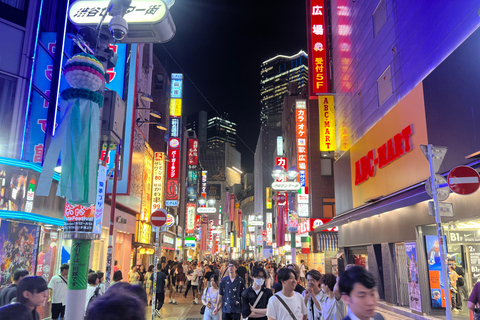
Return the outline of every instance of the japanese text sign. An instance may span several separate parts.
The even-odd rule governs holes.
[[[324,0],[307,0],[307,30],[308,50],[309,96],[315,96],[319,94],[331,92],[329,77],[329,68],[328,45],[327,41],[328,37],[328,33],[326,19],[326,13],[324,4]]]
[[[178,149],[169,149],[168,152],[169,159],[168,166],[167,175],[167,179],[178,179],[179,167],[179,160],[180,150]]]
[[[198,139],[189,139],[188,142],[188,165],[197,165],[198,163]]]
[[[319,116],[320,122],[319,126],[320,130],[320,151],[335,151],[336,149],[335,119],[334,108],[334,98],[331,94],[327,96],[322,96],[318,97],[319,105]]]
[[[165,156],[164,152],[155,152],[154,157],[153,177],[152,192],[152,212],[158,209],[163,208],[164,192]]]

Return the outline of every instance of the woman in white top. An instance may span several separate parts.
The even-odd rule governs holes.
[[[98,296],[102,295],[101,289],[99,286],[99,277],[97,273],[90,273],[88,276],[88,286],[86,292],[85,315],[88,308],[90,302],[94,300]]]
[[[342,320],[346,315],[346,306],[341,298],[341,294],[338,288],[338,280],[336,276],[332,274],[324,274],[320,281],[322,290],[325,294],[324,299],[320,303],[322,310],[322,320]]]
[[[138,272],[136,270],[136,266],[132,266],[131,269],[128,274],[128,279],[129,283],[133,285],[137,285],[140,278],[140,276]]]
[[[316,270],[310,270],[306,276],[307,284],[307,288],[302,294],[308,312],[307,317],[308,320],[322,320],[322,313],[321,302],[327,295],[321,290],[320,281],[322,276],[320,272]]]
[[[215,274],[210,277],[210,281],[211,287],[206,288],[202,296],[202,303],[206,306],[205,309],[203,320],[219,320],[221,315],[217,312],[214,316],[212,313],[214,309],[217,304],[219,291],[219,277]]]

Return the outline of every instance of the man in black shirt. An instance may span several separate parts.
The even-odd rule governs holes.
[[[216,307],[212,313],[212,315],[216,315],[221,307],[223,312],[222,315],[222,320],[240,320],[241,316],[241,301],[242,293],[245,289],[245,282],[240,276],[236,274],[238,264],[235,260],[231,260],[228,265],[228,276],[222,279],[220,283],[219,294]]]
[[[17,286],[19,282],[23,277],[28,276],[29,272],[25,269],[18,269],[14,272],[13,277],[13,283],[11,284],[7,287],[0,291],[0,306],[3,306],[11,303],[14,298],[16,298],[17,290]]]
[[[299,278],[299,267],[295,264],[290,264],[286,267],[293,270],[296,276],[297,284],[294,290],[294,291],[299,293],[302,294],[305,289],[305,288],[301,286],[298,282]],[[283,287],[281,282],[276,282],[278,283],[274,284],[272,288],[274,293],[282,291]]]
[[[157,266],[156,282],[155,289],[155,314],[157,317],[161,317],[160,313],[160,309],[161,309],[164,303],[165,295],[165,284],[167,277],[165,271],[160,269],[162,267],[160,263]],[[153,284],[154,276],[153,272],[150,278]]]
[[[248,273],[246,268],[245,265],[244,267],[245,263],[243,260],[240,264],[242,265],[238,267],[237,272],[238,276],[240,276],[244,281],[246,285],[248,282]]]
[[[254,267],[252,271],[252,276],[254,280],[253,285],[247,289],[243,291],[242,296],[242,314],[244,318],[256,319],[263,320],[267,320],[266,311],[267,313],[267,305],[269,300],[273,294],[271,290],[265,287],[266,273],[264,269]]]

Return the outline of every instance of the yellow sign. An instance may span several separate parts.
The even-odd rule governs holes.
[[[139,221],[138,226],[139,226],[138,231],[138,239],[137,241],[141,243],[151,243],[151,225],[141,221]]]
[[[175,98],[171,98],[170,109],[170,116],[179,117],[181,116],[182,99]]]
[[[428,143],[424,99],[422,82],[420,83],[379,121],[359,140],[350,148],[350,159],[353,208],[363,205],[366,201],[390,194],[424,180],[429,176],[429,166],[419,146]]]
[[[232,232],[230,238],[230,247],[234,248],[234,232]]]
[[[272,209],[272,200],[271,189],[272,188],[268,187],[266,189],[266,208],[268,209]]]
[[[149,221],[151,215],[152,189],[153,158],[153,155],[150,148],[146,145],[144,156],[144,165],[143,184],[143,188],[141,206],[141,215],[140,220],[145,221]]]
[[[319,102],[319,116],[320,122],[319,126],[320,130],[320,151],[335,151],[336,149],[335,121],[334,106],[334,99],[333,95],[326,95],[324,96],[319,96],[318,100]]]

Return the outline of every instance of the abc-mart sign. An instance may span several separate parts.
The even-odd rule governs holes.
[[[305,219],[305,220],[299,223],[298,224],[298,229],[297,233],[298,235],[310,232],[315,230],[315,228],[320,227],[324,224],[327,223],[333,219]],[[334,232],[338,231],[338,227],[333,227],[335,228],[331,228],[323,230],[321,231],[323,232]]]

